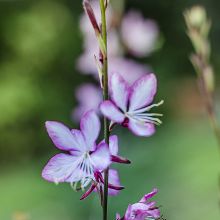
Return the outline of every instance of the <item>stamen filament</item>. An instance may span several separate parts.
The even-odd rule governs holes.
[[[153,104],[144,108],[142,108],[137,110],[131,111],[133,112],[129,112],[127,113],[135,114],[139,113],[143,113],[147,111],[148,111],[154,107],[157,107],[163,104],[164,102],[164,100],[161,100],[159,103]]]

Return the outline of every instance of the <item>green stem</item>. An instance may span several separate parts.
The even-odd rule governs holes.
[[[101,29],[102,33],[102,37],[106,48],[106,54],[103,54],[103,64],[102,68],[103,76],[103,98],[104,100],[108,100],[108,67],[107,48],[107,36],[106,17],[106,11],[105,4],[104,0],[100,0],[101,20],[102,27]],[[104,185],[103,204],[103,220],[107,220],[108,212],[108,176],[109,170],[107,169],[104,173]],[[105,116],[104,119],[104,138],[106,143],[109,144],[109,122],[107,118]]]

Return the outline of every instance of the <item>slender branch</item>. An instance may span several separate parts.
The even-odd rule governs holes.
[[[103,41],[106,49],[106,53],[104,54],[102,54],[103,64],[102,68],[103,78],[103,98],[104,100],[108,100],[108,66],[107,47],[107,34],[106,15],[106,5],[104,0],[100,0],[101,19],[101,23],[102,27],[101,28]],[[104,173],[104,185],[103,204],[103,220],[107,220],[108,216],[108,179],[109,169],[106,169]],[[104,117],[104,138],[106,143],[109,144],[109,123],[108,119]]]

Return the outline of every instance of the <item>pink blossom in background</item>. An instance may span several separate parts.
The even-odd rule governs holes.
[[[98,78],[98,75],[97,68],[94,56],[96,55],[97,59],[99,58],[99,47],[94,33],[92,33],[92,36],[88,38],[85,38],[84,45],[84,52],[81,54],[76,63],[76,66],[78,70],[85,74],[88,74],[95,75],[96,78]],[[113,30],[108,33],[108,43],[109,41],[108,48],[108,55],[110,60],[113,57],[119,56],[121,53],[120,45],[119,44],[119,40],[117,34],[115,30]]]
[[[160,119],[154,116],[162,116],[161,114],[155,113],[148,113],[154,107],[161,105],[164,102],[162,101],[157,104],[151,104],[153,100],[157,90],[157,82],[155,74],[147,74],[143,76],[139,79],[134,82],[131,86],[118,74],[113,74],[110,79],[110,88],[111,100],[104,101],[100,106],[100,109],[104,116],[106,117],[114,123],[118,123],[125,127],[129,128],[135,135],[140,136],[151,136],[155,131],[155,124],[158,125],[162,123]]]
[[[131,59],[128,59],[120,57],[116,57],[109,60],[109,76],[110,78],[112,74],[116,73],[120,75],[124,78],[125,78],[129,85],[133,84],[135,81],[145,74],[149,73],[151,72],[151,68],[147,65],[145,65],[138,63],[135,61]]]
[[[102,100],[102,89],[96,86],[91,83],[87,83],[82,85],[76,89],[75,95],[78,102],[79,103],[77,107],[74,108],[72,115],[73,120],[77,122],[79,122],[80,118],[82,117],[84,113],[92,109],[96,110],[96,113],[100,114],[98,108]]]
[[[46,121],[46,127],[47,131],[52,141],[57,148],[66,152],[67,153],[60,153],[51,158],[43,170],[42,175],[43,178],[48,181],[57,183],[64,182],[75,183],[80,182],[81,187],[83,188],[89,185],[90,181],[95,180],[94,172],[101,172],[109,166],[111,162],[111,157],[109,149],[107,145],[103,142],[96,146],[96,141],[98,137],[100,130],[100,121],[95,112],[91,110],[85,114],[82,118],[80,122],[80,130],[74,129],[70,129],[61,123],[53,121]]]
[[[126,79],[129,84],[131,84],[143,75],[147,73],[148,73],[152,72],[150,67],[148,65],[144,65],[137,62],[131,59],[127,59],[119,56],[111,56],[113,57],[109,57],[109,75],[110,77],[113,73],[117,73],[121,75]],[[78,61],[78,68],[85,73],[89,74],[93,74],[95,78],[99,81],[97,68],[95,64],[95,61],[91,59],[91,54],[82,54]]]
[[[135,56],[139,57],[143,57],[148,55],[155,49],[155,45],[158,39],[159,34],[159,30],[157,25],[156,22],[150,19],[145,19],[139,12],[135,11],[129,11],[124,17],[122,21],[121,29],[121,33],[123,41],[128,50]]]
[[[88,18],[85,13],[81,16],[80,23],[80,28],[83,34],[84,42],[83,48],[84,50],[82,54],[78,59],[76,65],[77,69],[83,73],[86,74],[95,74],[98,79],[97,67],[95,61],[94,56],[95,54],[98,60],[99,56],[99,48],[97,40],[94,31]],[[108,7],[107,12],[107,19],[108,25],[107,23],[108,31],[108,56],[111,57],[118,56],[121,52],[120,44],[118,35],[115,29],[111,27],[111,23],[113,18],[113,12],[111,7]],[[94,0],[89,2],[91,4],[98,23],[99,25],[101,21],[100,9],[99,6],[99,2]]]
[[[152,201],[153,202],[149,201],[153,196],[157,194],[158,190],[157,189],[153,189],[153,191],[145,195],[139,202],[128,206],[128,207],[124,216],[124,217],[121,218],[119,214],[116,215],[116,220],[141,220],[152,219],[156,219],[160,218],[160,211],[158,207],[156,207],[156,202]]]

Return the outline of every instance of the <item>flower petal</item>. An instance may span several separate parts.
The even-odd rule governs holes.
[[[113,155],[117,155],[118,153],[118,139],[117,135],[111,135],[109,138],[109,146],[110,154]]]
[[[109,172],[109,184],[116,186],[120,186],[120,182],[119,175],[117,171],[118,170],[110,169]],[[109,189],[108,190],[108,194],[112,196],[114,196],[118,195],[120,191],[119,190]]]
[[[82,151],[80,152],[85,152],[86,150],[86,143],[83,135],[81,131],[76,129],[72,129],[71,132],[75,140],[77,147]],[[72,151],[69,152],[73,155],[77,155],[79,154],[75,151],[70,150]]]
[[[81,200],[83,200],[87,198],[95,189],[97,184],[95,184],[93,183],[89,188],[82,196],[80,199]]]
[[[132,214],[132,206],[133,205],[129,204],[125,214],[124,219],[130,219],[130,217]]]
[[[153,191],[145,195],[144,196],[139,202],[141,203],[145,203],[154,196],[158,193],[158,189],[155,188],[152,190]]]
[[[108,145],[104,143],[100,143],[95,152],[91,154],[91,160],[93,164],[94,168],[100,171],[104,170],[109,166],[111,162],[109,148],[108,150]]]
[[[100,105],[100,109],[103,115],[114,122],[121,123],[124,121],[125,117],[123,113],[121,112],[120,111],[115,105],[115,104],[108,100],[109,101],[105,101]]]
[[[120,220],[121,219],[120,214],[117,213],[116,216],[116,220]]]
[[[150,210],[147,211],[147,215],[153,218],[154,219],[158,219],[161,217],[160,210],[158,208],[154,208],[156,209]]]
[[[129,164],[132,162],[126,158],[120,157],[122,156],[117,156],[111,155],[111,161],[116,163]]]
[[[130,118],[128,125],[129,128],[135,135],[139,136],[143,136],[148,137],[154,134],[155,132],[155,125],[150,123],[147,123],[141,124],[131,119]]]
[[[133,85],[131,89],[131,91],[129,99],[130,102],[129,107],[129,111],[133,111],[141,108],[148,105],[152,102],[154,97],[156,93],[157,87],[157,82],[156,78],[154,74],[147,74],[136,81]]]
[[[111,97],[115,104],[124,112],[126,112],[127,111],[127,107],[129,94],[129,87],[127,83],[119,74],[116,73],[112,74],[112,75],[110,79],[110,83]]]
[[[54,182],[56,183],[63,182],[72,174],[75,169],[76,166],[75,166],[77,158],[71,155],[60,153],[51,158],[45,167],[42,172],[42,177],[46,180],[50,182]]]
[[[74,137],[68,127],[61,123],[53,121],[48,121],[45,123],[47,131],[51,139],[57,148],[63,150],[69,151],[71,150],[76,151],[80,151],[82,150],[78,144],[77,136]]]
[[[80,125],[81,130],[83,134],[87,145],[87,149],[90,150],[94,147],[96,139],[97,139],[100,131],[100,123],[99,119],[94,110],[90,110],[85,114],[84,115],[81,120]]]

